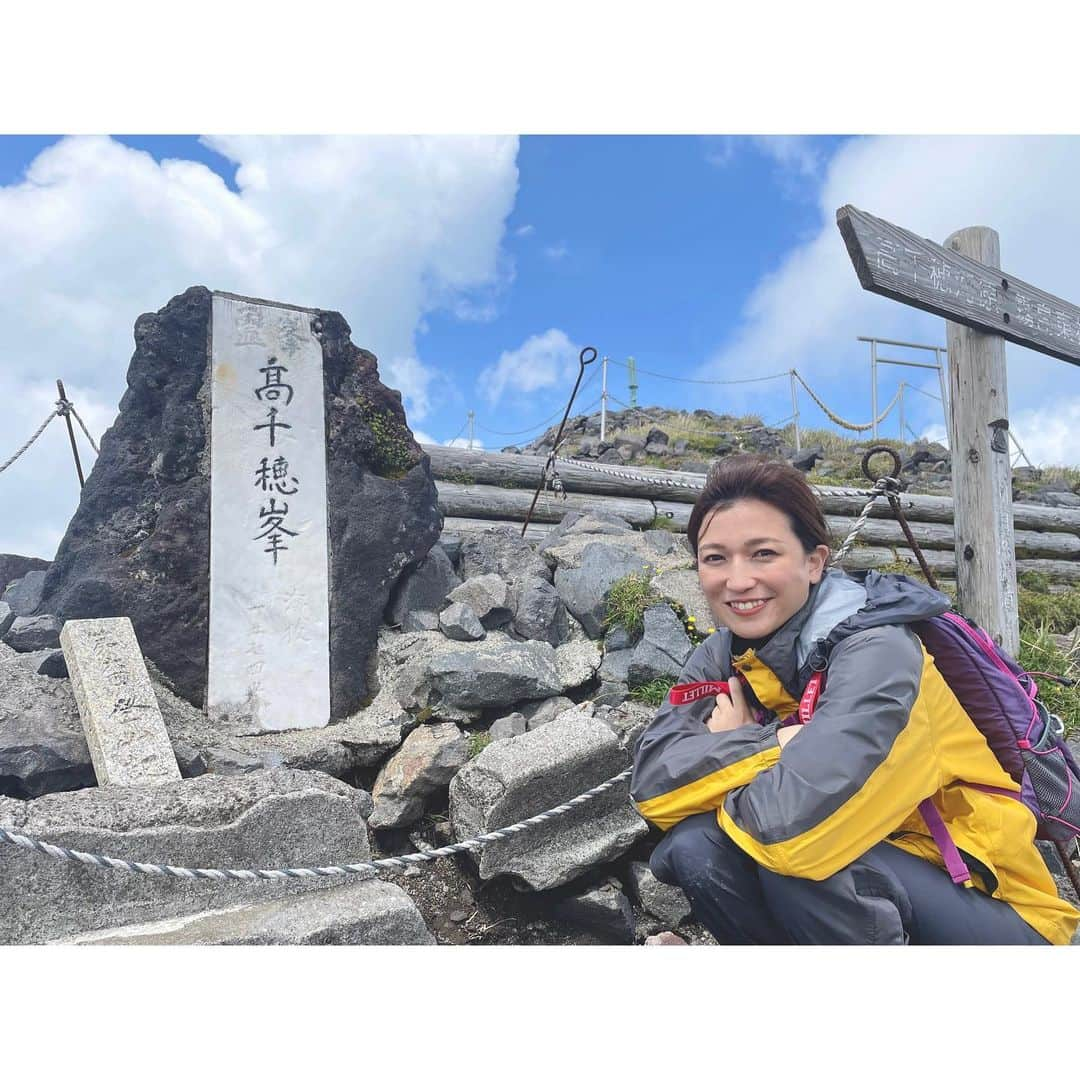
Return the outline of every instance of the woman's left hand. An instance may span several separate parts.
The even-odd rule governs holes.
[[[732,677],[729,681],[730,696],[721,694],[716,696],[716,704],[707,723],[708,729],[713,732],[731,731],[755,721],[748,705],[739,679]]]

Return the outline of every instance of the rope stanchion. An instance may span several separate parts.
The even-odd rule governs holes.
[[[96,454],[101,454],[97,444],[90,434],[85,424],[72,403],[68,402],[70,414],[74,417],[84,434],[87,440]]]
[[[153,876],[186,879],[231,880],[248,882],[297,878],[330,877],[374,873],[384,870],[405,869],[413,865],[477,849],[553,819],[612,789],[630,777],[632,769],[628,768],[619,774],[560,805],[509,826],[450,845],[421,852],[366,862],[313,867],[239,869],[191,868],[158,863],[138,862],[66,848],[0,828],[0,840],[32,852],[101,869],[116,869]]]

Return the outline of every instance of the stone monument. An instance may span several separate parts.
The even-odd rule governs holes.
[[[442,522],[428,460],[408,429],[399,394],[380,383],[376,357],[352,344],[348,324],[337,312],[299,308],[194,287],[135,323],[135,349],[117,419],[101,439],[101,450],[48,574],[37,612],[65,619],[130,618],[143,651],[180,694],[231,734],[319,724],[353,715],[370,697],[369,671],[385,606],[401,575],[423,560],[440,534]],[[226,419],[230,399],[241,411]]]

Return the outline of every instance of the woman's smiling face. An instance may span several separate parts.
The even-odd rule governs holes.
[[[710,514],[698,537],[698,572],[702,589],[717,622],[744,639],[763,638],[777,629],[806,603],[811,585],[821,580],[829,550],[824,544],[807,553],[784,512],[761,500],[746,497]]]

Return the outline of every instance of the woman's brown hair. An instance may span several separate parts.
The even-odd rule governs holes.
[[[830,536],[820,505],[812,489],[801,472],[785,462],[757,455],[739,454],[720,460],[712,469],[690,515],[687,534],[693,553],[697,556],[699,535],[707,520],[715,510],[727,508],[739,499],[756,499],[775,507],[786,515],[805,552],[809,554],[819,545],[830,546]]]

